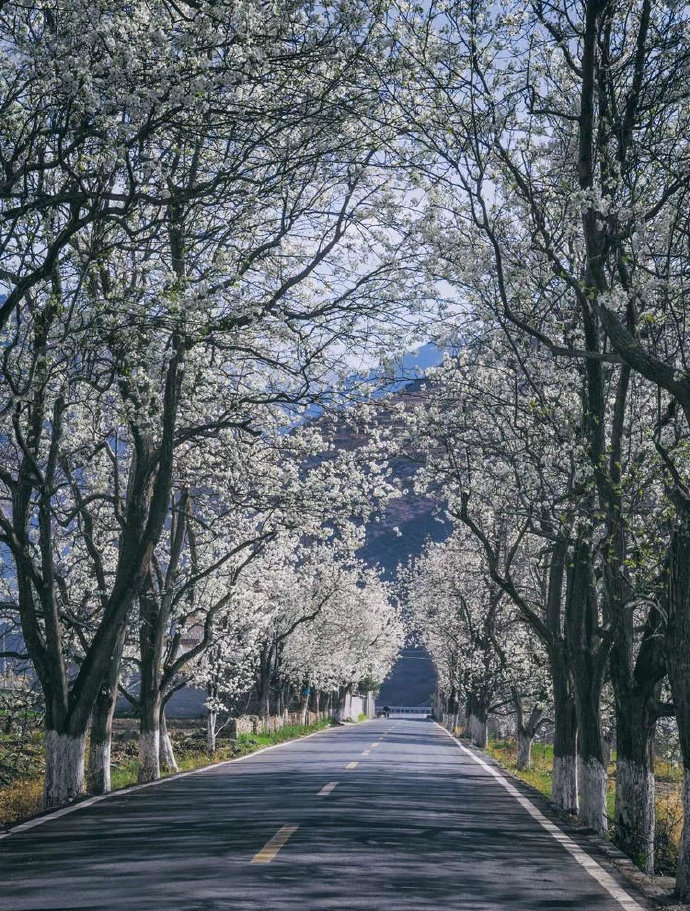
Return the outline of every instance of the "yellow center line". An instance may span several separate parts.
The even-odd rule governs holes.
[[[298,825],[285,825],[274,835],[252,859],[250,863],[263,864],[270,863],[299,827]]]
[[[348,770],[353,769],[358,765],[358,761],[352,761],[347,764],[345,768]]]
[[[329,794],[336,788],[339,783],[338,781],[334,781],[327,784],[318,792],[317,796],[324,796]]]

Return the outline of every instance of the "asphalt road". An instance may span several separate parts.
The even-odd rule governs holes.
[[[145,911],[402,911],[569,909],[607,911],[645,907],[642,899],[621,892],[614,874],[593,848],[588,855],[548,820],[548,811],[501,783],[489,766],[481,765],[432,722],[390,719],[338,728],[232,763],[101,802],[0,840],[0,910],[7,911],[74,909]]]

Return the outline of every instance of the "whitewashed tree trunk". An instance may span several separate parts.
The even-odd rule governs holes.
[[[89,741],[89,750],[87,768],[87,787],[90,794],[102,794],[109,793],[111,789],[111,749],[113,722],[117,700],[121,658],[124,645],[126,628],[123,623],[108,670],[92,710]]]
[[[300,696],[300,704],[301,722],[302,726],[306,725],[308,721],[308,715],[310,691],[308,689],[305,693],[304,688]]]
[[[162,711],[161,716],[159,740],[159,751],[161,767],[167,771],[174,772],[178,772],[178,766],[175,758],[173,746],[170,738],[164,713]]]
[[[593,829],[596,833],[604,835],[608,832],[608,822],[606,816],[606,795],[607,773],[605,768],[601,762],[595,758],[584,759],[578,756],[578,765],[579,815],[584,825]]]
[[[577,761],[575,755],[563,755],[561,756],[554,756],[552,774],[552,802],[560,810],[576,814],[578,807]]]
[[[554,729],[552,783],[552,802],[558,810],[568,813],[576,814],[578,810],[577,754],[577,725],[575,705],[572,695],[569,691],[567,668],[565,664],[565,657],[560,651],[554,650],[550,657],[551,669],[554,686]]]
[[[648,769],[629,760],[619,757],[616,766],[616,795],[615,816],[617,825],[627,836],[626,843],[635,844],[635,854],[632,858],[644,871],[650,874],[654,872],[655,802],[655,782],[653,773]]]
[[[45,754],[46,762],[43,804],[45,808],[57,807],[75,800],[83,794],[84,788],[85,754],[85,735],[71,736],[47,729],[45,737]]]
[[[111,791],[111,773],[110,768],[111,756],[112,720],[114,713],[116,697],[115,693],[101,692],[94,707],[91,722],[86,779],[87,779],[87,788],[90,794],[103,794]]]
[[[217,713],[213,711],[209,711],[207,716],[206,737],[206,744],[208,752],[214,753],[216,749],[216,735]]]
[[[139,766],[138,781],[142,783],[156,780],[160,778],[160,733],[158,727],[153,730],[141,731],[139,737]]]

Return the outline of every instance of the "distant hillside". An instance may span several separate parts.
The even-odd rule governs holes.
[[[379,566],[389,580],[395,579],[399,567],[421,553],[427,540],[443,541],[451,530],[435,514],[435,503],[411,492],[392,501],[378,521],[371,522],[366,529],[366,542],[360,553],[369,564]],[[436,676],[431,661],[423,648],[407,646],[383,686],[377,703],[382,704],[412,706],[426,704],[435,688]],[[423,403],[425,382],[422,378],[395,385],[395,391],[378,401],[381,408],[381,420],[385,422],[388,402],[408,401],[415,404]],[[168,705],[171,716],[193,716],[203,712],[204,694],[191,689],[185,689],[175,694]],[[366,438],[343,423],[337,422],[334,441],[337,448],[354,449],[366,443]],[[414,376],[416,371],[439,361],[438,350],[429,344],[410,357],[408,376]],[[416,467],[402,456],[391,465],[395,474],[399,479],[411,478]],[[4,647],[21,648],[21,636],[8,637]],[[118,702],[118,712],[128,713],[132,709],[123,699]],[[0,673],[3,663],[0,659]]]
[[[411,707],[431,704],[436,684],[436,675],[432,662],[425,650],[420,647],[408,647],[398,660],[390,674],[383,684],[377,699],[377,706],[406,706]]]
[[[391,502],[379,521],[371,522],[367,528],[366,543],[359,553],[368,563],[381,567],[387,579],[395,579],[399,567],[421,554],[428,539],[435,542],[444,540],[450,532],[450,527],[435,516],[436,504],[429,499],[411,492]],[[436,686],[436,673],[430,658],[422,647],[406,647],[381,689],[377,704],[413,706],[427,704]],[[403,400],[415,405],[423,403],[426,381],[417,379],[396,392],[387,399],[396,402]],[[392,463],[394,474],[400,479],[411,479],[417,467],[402,456]],[[349,449],[364,444],[365,440],[342,429],[336,436],[336,446]],[[381,420],[385,422],[385,400],[382,400]]]

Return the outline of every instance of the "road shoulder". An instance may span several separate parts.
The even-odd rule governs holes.
[[[613,895],[622,907],[626,907],[625,894],[630,898],[629,911],[635,911],[635,905],[649,911],[663,908],[667,911],[688,911],[690,906],[677,904],[671,893],[672,880],[664,878],[667,882],[662,885],[643,873],[628,858],[606,839],[598,836],[590,830],[577,824],[574,820],[559,813],[542,793],[512,774],[485,752],[457,739],[439,724],[441,730],[455,742],[459,749],[474,760],[487,768],[500,784],[505,781],[505,789],[519,800],[528,812],[527,802],[551,825],[546,830],[555,835],[551,827],[557,828],[562,835],[599,867],[605,875],[613,879],[623,895]],[[592,874],[586,861],[582,865]],[[568,850],[568,845],[562,841],[564,849]]]

